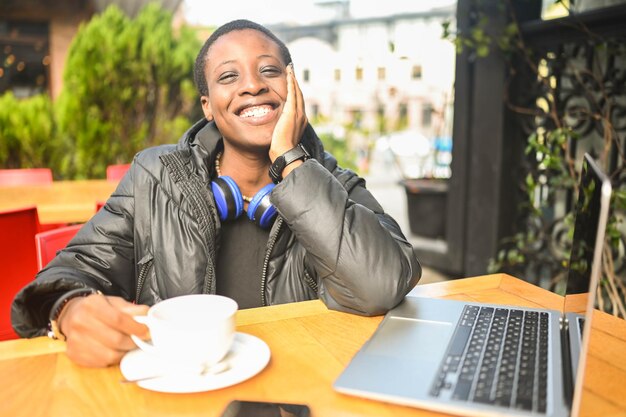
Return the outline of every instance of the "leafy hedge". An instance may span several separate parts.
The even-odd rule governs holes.
[[[56,130],[52,115],[52,103],[47,95],[40,95],[25,99],[18,99],[10,92],[0,96],[0,166],[6,168],[29,168],[46,166],[59,158],[54,139],[56,135]]]
[[[83,178],[104,177],[106,165],[130,162],[135,153],[149,146],[176,141],[198,114],[198,101],[192,79],[193,64],[201,43],[193,31],[184,26],[176,30],[172,29],[172,14],[151,3],[133,19],[128,18],[119,8],[113,5],[81,26],[71,45],[65,66],[63,91],[52,107],[48,98],[40,96],[18,101],[10,94],[0,98],[0,166],[10,167],[50,166],[57,176],[67,178]]]

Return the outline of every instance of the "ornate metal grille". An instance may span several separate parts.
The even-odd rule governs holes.
[[[590,152],[609,175],[613,183],[615,197],[612,207],[612,218],[609,226],[601,288],[603,309],[625,317],[626,269],[624,254],[626,228],[623,222],[625,205],[626,183],[626,29],[604,24],[600,14],[596,13],[591,23],[579,18],[570,18],[557,22],[545,22],[523,25],[517,54],[511,61],[510,89],[507,100],[518,132],[517,137],[528,142],[527,152],[521,164],[523,181],[519,188],[525,196],[519,210],[518,233],[505,240],[492,268],[507,271],[559,292],[569,256],[573,221],[572,211],[577,193],[579,168],[584,152]],[[560,25],[568,24],[566,32]]]

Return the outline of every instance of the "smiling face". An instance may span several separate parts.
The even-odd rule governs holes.
[[[234,146],[249,150],[253,148],[266,150],[270,145],[274,128],[281,114],[287,95],[286,72],[286,63],[282,61],[279,46],[262,33],[251,29],[231,31],[222,36],[209,48],[205,73],[209,95],[201,97],[202,108],[207,119],[214,119],[216,124],[224,139]]]

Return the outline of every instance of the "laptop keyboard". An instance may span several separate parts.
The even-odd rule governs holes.
[[[464,309],[449,345],[430,393],[436,397],[446,394],[452,399],[497,405],[512,408],[517,408],[542,413],[546,413],[546,405],[548,357],[548,314],[544,312],[528,311],[505,308],[484,307],[468,305]]]

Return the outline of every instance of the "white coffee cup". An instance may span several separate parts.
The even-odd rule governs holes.
[[[144,351],[158,356],[164,360],[179,364],[209,366],[216,364],[224,357],[231,347],[235,333],[235,314],[239,305],[233,300],[225,296],[203,294],[174,297],[160,302],[151,307],[146,316],[134,316],[135,320],[148,326],[151,337],[151,342],[146,342],[133,335],[131,337],[138,347]]]

